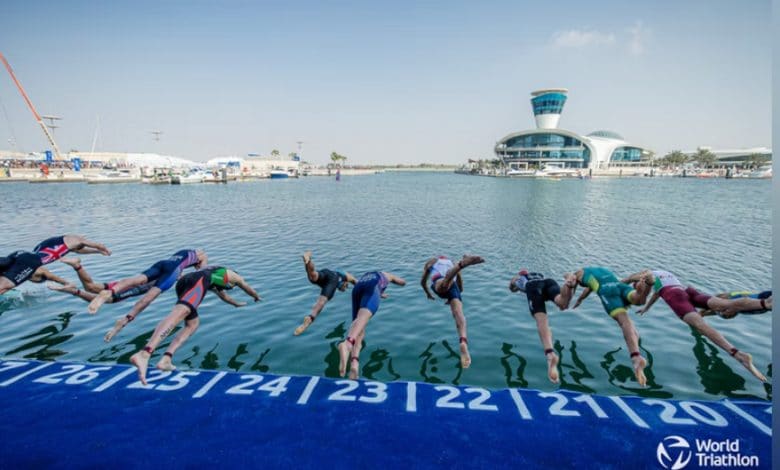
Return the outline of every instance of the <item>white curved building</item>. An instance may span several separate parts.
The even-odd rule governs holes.
[[[557,127],[569,91],[564,88],[548,88],[531,92],[531,102],[536,122],[536,129],[521,131],[509,134],[498,141],[494,149],[496,156],[504,161],[507,166],[514,168],[540,167],[551,164],[558,167],[602,169],[613,167],[646,165],[652,158],[654,152],[630,143],[617,133],[603,130],[593,132],[585,136]]]

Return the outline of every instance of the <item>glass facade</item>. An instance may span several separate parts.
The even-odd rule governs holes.
[[[534,115],[545,114],[560,114],[566,101],[567,97],[565,94],[559,93],[547,93],[531,99]]]
[[[551,133],[537,133],[518,136],[505,140],[497,151],[498,156],[508,159],[515,159],[533,161],[560,160],[577,160],[569,163],[571,167],[580,168],[589,166],[590,160],[590,150],[581,140],[567,135],[549,132]]]
[[[616,148],[613,152],[610,159],[611,162],[640,162],[642,158],[642,149],[635,147],[629,147],[625,146]]]

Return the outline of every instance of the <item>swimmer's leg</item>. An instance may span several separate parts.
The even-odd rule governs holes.
[[[134,364],[138,369],[139,380],[146,386],[146,373],[150,357],[154,350],[186,316],[190,315],[190,308],[181,304],[176,304],[169,315],[160,322],[159,322],[146,346],[141,350],[137,352],[130,358],[130,362]]]
[[[315,266],[312,260],[312,251],[306,251],[302,257],[309,281],[312,283],[316,283],[319,278],[319,276]]]
[[[79,258],[73,257],[66,257],[59,260],[63,263],[68,265],[75,270],[84,289],[91,293],[97,294],[104,289],[104,284],[100,283],[95,283],[90,274],[83,267]]]
[[[456,327],[459,337],[460,361],[462,368],[468,368],[471,364],[472,360],[468,349],[467,330],[467,326],[465,316],[463,312],[462,303],[459,299],[450,299],[450,307],[452,315],[455,321]]]
[[[101,306],[112,298],[114,292],[122,292],[133,287],[139,286],[149,282],[147,276],[142,274],[141,274],[118,281],[111,290],[102,290],[90,303],[88,307],[88,312],[93,314],[97,312]]]
[[[173,339],[163,355],[157,363],[156,368],[165,371],[171,371],[176,369],[172,362],[172,356],[181,345],[198,329],[200,321],[198,316],[189,320],[185,320],[185,326]]]
[[[720,333],[708,324],[704,320],[698,312],[689,312],[683,317],[683,321],[698,331],[722,349],[730,354],[739,362],[753,375],[761,381],[766,382],[766,378],[753,364],[751,355],[738,350]]]
[[[552,383],[558,383],[559,377],[558,368],[557,368],[559,360],[558,356],[553,349],[552,344],[552,334],[548,322],[548,318],[546,312],[538,312],[533,315],[536,322],[538,334],[541,342],[543,346],[548,365],[548,377]]]
[[[359,358],[365,336],[365,330],[355,339],[355,343],[350,355],[350,362],[349,379],[356,380],[359,376]]]
[[[436,287],[441,293],[448,291],[452,286],[453,282],[455,282],[456,276],[461,270],[468,266],[481,263],[485,262],[482,257],[474,255],[464,255],[462,259],[457,262],[446,274],[444,278],[442,278],[441,282],[437,282]]]
[[[73,252],[81,254],[93,254],[98,253],[107,256],[111,255],[111,251],[103,244],[91,241],[82,236],[69,234],[63,236],[64,243]]]
[[[62,285],[55,284],[50,282],[46,284],[48,289],[60,292],[64,292],[73,295],[82,299],[88,302],[94,299],[97,294],[92,293],[79,289],[75,286],[70,284]]]
[[[626,311],[622,311],[612,316],[619,325],[623,333],[626,344],[628,348],[633,365],[635,376],[639,385],[644,387],[646,384],[646,377],[643,370],[646,366],[646,361],[641,355],[638,344],[639,336]]]
[[[339,366],[339,376],[345,376],[347,363],[351,352],[356,343],[356,338],[364,334],[368,322],[373,314],[368,308],[361,308],[351,325],[346,339],[338,345],[340,359]]]

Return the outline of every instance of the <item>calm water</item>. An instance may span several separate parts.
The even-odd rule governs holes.
[[[265,301],[236,310],[210,294],[201,306],[201,328],[177,353],[174,361],[182,367],[336,376],[338,357],[335,347],[350,326],[350,294],[338,293],[307,332],[296,338],[291,334],[316,299],[319,289],[307,282],[300,255],[311,248],[318,268],[345,269],[357,275],[370,270],[387,270],[407,278],[407,287],[393,286],[369,325],[361,363],[362,376],[384,381],[407,380],[500,387],[520,386],[552,391],[541,346],[523,295],[510,293],[506,284],[519,267],[528,267],[561,279],[563,273],[587,265],[605,265],[621,276],[645,268],[665,268],[707,292],[771,287],[771,183],[766,181],[654,179],[598,179],[590,181],[507,180],[446,174],[386,174],[345,178],[340,182],[322,178],[223,185],[154,186],[145,185],[1,184],[0,193],[5,215],[0,222],[2,253],[31,248],[44,238],[61,233],[82,233],[109,246],[115,255],[82,257],[83,264],[97,281],[132,276],[179,249],[203,247],[213,262],[238,270],[261,294]],[[606,315],[594,294],[577,311],[551,312],[550,321],[562,363],[562,388],[587,392],[685,398],[753,397],[771,400],[771,388],[756,381],[731,357],[689,329],[660,300],[646,317],[633,316],[648,363],[649,388],[636,388],[620,328]],[[0,356],[121,363],[145,343],[155,326],[177,300],[171,289],[107,345],[101,337],[132,306],[130,302],[104,306],[95,317],[86,313],[86,302],[27,282],[24,301],[0,304]],[[457,334],[447,305],[427,300],[418,285],[424,261],[434,254],[458,257],[464,253],[481,254],[487,262],[464,271],[464,299],[473,364],[469,370],[459,369]],[[771,376],[771,314],[709,321],[739,348],[752,353],[759,369]],[[50,268],[76,282],[75,272],[58,262]]]

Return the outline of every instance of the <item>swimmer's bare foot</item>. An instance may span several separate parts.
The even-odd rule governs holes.
[[[172,362],[171,357],[166,354],[161,358],[156,365],[156,368],[163,371],[172,371],[176,369],[176,366]]]
[[[302,257],[305,265],[308,265],[311,260],[312,254],[312,252],[310,251],[305,251]]]
[[[59,260],[63,263],[68,265],[77,271],[81,268],[81,262],[80,258],[72,257],[65,257],[67,258],[62,258]]]
[[[350,359],[351,365],[350,363],[349,379],[356,380],[359,376],[359,358],[354,356],[353,355]]]
[[[128,323],[127,319],[125,317],[118,319],[115,323],[114,327],[105,334],[104,338],[104,342],[110,342],[113,337]]]
[[[458,262],[461,268],[464,268],[471,265],[483,263],[485,261],[482,257],[474,255],[464,255],[462,259]]]
[[[102,255],[106,256],[110,256],[112,252],[104,245],[100,244],[95,244],[97,245],[96,248]]]
[[[61,285],[49,282],[46,285],[48,289],[60,292],[65,292],[71,294],[76,294],[79,290],[76,286],[71,284]]]
[[[462,368],[469,368],[471,364],[471,357],[469,353],[468,346],[466,341],[462,341],[460,344],[460,361]]]
[[[559,379],[558,369],[557,368],[559,360],[558,356],[555,352],[551,352],[546,355],[548,366],[548,376],[551,382],[558,383]]]
[[[90,314],[95,314],[99,310],[102,305],[110,299],[112,294],[110,290],[102,290],[90,303],[87,309]]]
[[[130,361],[138,370],[138,374],[139,378],[143,385],[147,385],[146,377],[146,373],[148,366],[148,364],[151,354],[145,350],[141,350],[131,356]]]
[[[294,331],[294,335],[297,336],[303,333],[313,322],[313,317],[310,315],[306,315],[308,316],[305,316],[302,324],[297,327]]]
[[[733,355],[750,373],[763,382],[767,382],[766,378],[754,365],[752,361],[752,357],[750,354],[738,351]]]
[[[350,353],[350,349],[347,341],[342,341],[344,342],[339,343],[338,348],[340,358],[339,365],[339,376],[342,377],[345,375],[347,362]]]
[[[632,358],[633,367],[636,379],[639,385],[643,387],[646,385],[646,377],[644,373],[644,369],[646,366],[646,361],[641,355],[637,355]]]

